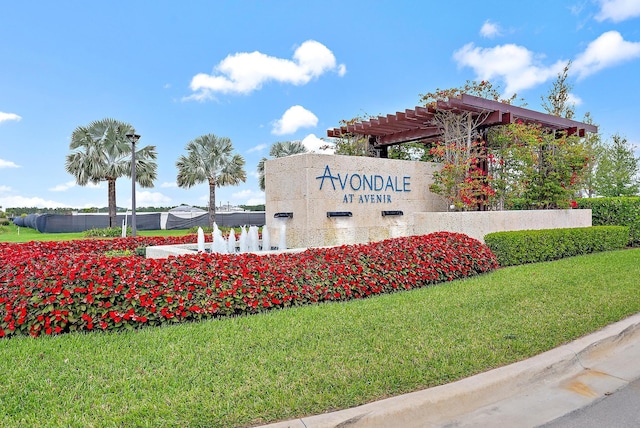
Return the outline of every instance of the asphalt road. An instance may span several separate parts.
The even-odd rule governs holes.
[[[575,411],[542,426],[539,428],[635,428],[640,427],[640,379],[637,379],[626,386],[616,391],[612,394],[586,407]]]

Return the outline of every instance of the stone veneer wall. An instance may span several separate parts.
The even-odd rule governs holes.
[[[265,165],[266,208],[266,224],[270,231],[272,247],[280,242],[281,225],[286,225],[286,243],[288,248],[311,247],[372,242],[394,237],[424,234],[439,231],[460,232],[482,241],[487,233],[499,231],[577,227],[591,227],[591,210],[548,210],[469,212],[447,212],[447,201],[429,191],[433,173],[440,165],[433,163],[319,154],[301,154],[278,159],[266,160]],[[327,217],[327,212],[352,212],[352,217]],[[381,211],[402,211],[403,215],[383,216]],[[274,218],[275,213],[292,213],[293,218]]]
[[[414,234],[426,234],[444,230],[452,232],[464,233],[483,242],[486,234],[503,231],[551,229],[555,228],[592,227],[592,213],[590,209],[570,210],[533,210],[511,211],[462,212],[416,213],[414,217]]]
[[[413,219],[416,212],[446,211],[446,199],[429,192],[433,171],[439,167],[436,163],[318,154],[302,154],[265,161],[266,223],[272,237],[272,244],[278,244],[281,224],[286,224],[286,238],[288,248],[363,243],[414,234]],[[327,217],[327,212],[352,212],[352,217]],[[404,215],[392,216],[383,216],[381,211],[402,211]],[[293,217],[280,219],[273,217],[277,213],[293,213]]]

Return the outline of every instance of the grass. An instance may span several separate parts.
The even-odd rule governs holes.
[[[42,233],[34,229],[23,227],[19,228],[12,224],[9,226],[3,226],[0,230],[0,242],[18,242],[41,241],[60,241],[78,239],[86,239],[83,232],[71,233]],[[139,230],[136,235],[143,236],[183,236],[189,233],[187,230]]]
[[[197,426],[218,427],[243,426],[299,417],[354,406],[382,398],[442,384],[533,356],[640,311],[640,248],[571,258],[559,261],[506,268],[476,278],[358,301],[287,309],[254,316],[225,319],[113,334],[70,334],[56,337],[0,339],[0,426],[69,426],[88,427],[143,426],[184,427]]]

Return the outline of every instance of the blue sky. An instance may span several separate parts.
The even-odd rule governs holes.
[[[276,141],[300,140],[316,151],[329,129],[354,116],[394,113],[419,104],[420,93],[463,85],[467,79],[488,79],[509,94],[517,92],[531,109],[541,110],[541,100],[566,62],[573,61],[570,76],[578,119],[590,111],[605,140],[617,132],[638,148],[640,141],[640,0],[539,0],[534,2],[449,0],[445,2],[408,0],[210,1],[39,1],[6,2],[0,6],[0,206],[76,207],[107,206],[107,186],[78,187],[63,167],[73,129],[107,117],[131,123],[142,137],[139,144],[158,147],[158,178],[153,189],[137,189],[137,206],[207,205],[208,188],[205,183],[187,190],[176,187],[176,161],[189,141],[208,132],[231,139],[237,152],[246,159],[247,183],[217,189],[217,203],[252,204],[265,202],[256,177],[256,165]],[[129,207],[131,183],[126,177],[117,181],[117,205]]]

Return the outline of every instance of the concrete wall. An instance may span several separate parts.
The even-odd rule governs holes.
[[[266,222],[272,236],[272,242],[278,242],[281,224],[286,224],[287,246],[291,248],[299,246],[321,246],[368,242],[413,234],[413,215],[419,212],[446,211],[446,200],[429,191],[433,172],[439,165],[432,163],[318,154],[302,154],[265,161]],[[327,212],[351,212],[351,217],[327,217]],[[274,219],[275,213],[293,213],[293,218]],[[381,211],[402,211],[403,215],[383,216]]]
[[[414,218],[414,234],[426,234],[439,231],[448,231],[466,234],[483,242],[486,234],[501,231],[552,229],[557,228],[586,227],[592,226],[592,213],[590,209],[578,210],[536,210],[512,211],[463,212],[415,213]]]

